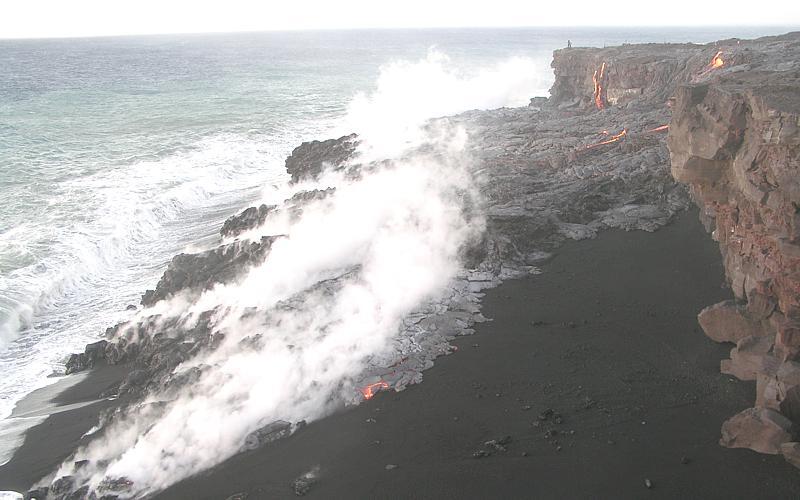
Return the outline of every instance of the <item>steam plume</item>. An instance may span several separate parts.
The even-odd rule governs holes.
[[[61,467],[55,476],[74,475],[78,484],[86,484],[96,490],[113,488],[107,480],[124,477],[122,495],[139,496],[158,491],[181,479],[208,468],[239,452],[253,433],[276,421],[295,423],[319,418],[359,396],[357,384],[374,359],[391,359],[392,340],[402,333],[403,318],[443,293],[460,269],[459,258],[466,243],[478,238],[483,228],[478,191],[468,172],[470,160],[463,152],[469,136],[465,130],[424,124],[431,117],[473,108],[520,104],[531,66],[516,60],[464,81],[447,69],[441,55],[434,53],[418,64],[400,63],[384,68],[375,94],[355,98],[347,123],[356,124],[363,140],[360,160],[400,157],[365,168],[356,180],[332,173],[322,178],[317,188],[335,187],[332,195],[305,205],[299,215],[284,210],[243,238],[278,235],[267,256],[236,282],[216,286],[190,302],[185,296],[161,302],[141,315],[158,313],[190,325],[203,312],[215,310],[211,325],[222,341],[179,366],[175,375],[194,374],[179,392],[166,389],[150,394],[145,401],[113,419],[96,438]],[[429,97],[418,104],[419,95],[394,79],[407,79],[409,70],[415,78],[438,74]],[[76,471],[73,461],[90,461]],[[425,143],[425,154],[413,149]],[[392,102],[404,98],[406,106]],[[445,98],[455,90],[456,99]]]

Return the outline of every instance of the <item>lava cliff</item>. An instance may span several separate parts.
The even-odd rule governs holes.
[[[572,48],[556,50],[552,64],[555,75],[549,105],[578,115],[601,110],[601,114],[627,112],[652,113],[659,108],[671,108],[668,142],[673,179],[688,186],[693,200],[700,209],[702,221],[719,245],[734,299],[710,306],[699,314],[699,324],[713,341],[737,343],[729,359],[722,362],[721,372],[758,383],[754,406],[729,419],[722,427],[722,446],[749,448],[763,453],[782,454],[793,464],[800,466],[800,445],[794,442],[800,419],[800,32],[750,41],[733,39],[707,45],[679,44],[626,45],[604,49]]]
[[[689,186],[706,225],[719,245],[735,300],[714,305],[701,312],[698,320],[708,336],[719,342],[736,342],[730,359],[722,362],[722,371],[743,380],[757,380],[757,395],[753,409],[746,410],[724,423],[721,443],[726,446],[751,448],[764,453],[782,453],[797,465],[797,444],[790,444],[794,426],[800,423],[800,263],[800,79],[800,35],[792,34],[759,40],[759,44],[741,42],[728,49],[735,58],[710,81],[681,86],[677,89],[668,142],[671,154],[673,176]]]

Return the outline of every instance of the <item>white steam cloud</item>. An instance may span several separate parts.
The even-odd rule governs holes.
[[[465,71],[454,64],[448,56],[435,48],[430,48],[426,58],[416,62],[398,61],[382,66],[374,92],[357,94],[351,103],[345,123],[348,130],[357,130],[366,144],[362,151],[368,159],[380,159],[384,157],[395,157],[408,147],[413,147],[426,140],[423,126],[428,119],[450,115],[474,109],[493,109],[503,107],[515,107],[527,105],[531,97],[547,94],[553,78],[547,63],[543,64],[527,57],[513,57],[476,71]]]
[[[382,69],[376,93],[355,98],[347,124],[356,124],[363,148],[360,159],[404,154],[402,158],[366,171],[356,181],[337,174],[326,175],[315,188],[336,187],[332,195],[305,205],[299,217],[278,214],[243,238],[259,239],[261,235],[279,235],[265,260],[251,268],[238,282],[214,287],[190,304],[180,298],[160,303],[141,315],[158,312],[191,322],[203,311],[216,310],[215,330],[225,335],[219,346],[180,365],[176,372],[196,372],[199,378],[180,393],[151,394],[146,402],[111,424],[71,460],[89,459],[90,464],[76,471],[71,461],[64,464],[54,477],[70,474],[96,489],[105,478],[127,478],[133,482],[132,496],[143,496],[213,466],[240,451],[250,433],[279,420],[295,423],[320,418],[353,399],[370,360],[390,356],[391,340],[400,334],[403,318],[427,301],[441,294],[460,269],[459,256],[465,244],[479,237],[484,225],[481,217],[473,212],[479,198],[463,151],[468,137],[464,130],[422,125],[431,117],[482,107],[523,104],[537,91],[524,86],[537,77],[532,66],[515,58],[475,77],[460,79],[440,53],[432,52],[419,63],[398,62]],[[427,154],[409,152],[408,148],[424,142],[433,146]]]
[[[182,365],[181,371],[194,366],[202,368],[202,375],[188,390],[162,407],[147,406],[106,429],[106,438],[95,441],[78,456],[94,463],[107,461],[108,466],[90,478],[90,484],[97,487],[104,477],[127,477],[136,485],[158,490],[185,476],[212,466],[240,450],[248,433],[277,420],[293,422],[318,418],[355,394],[354,380],[361,375],[370,357],[380,354],[399,331],[402,318],[422,302],[440,292],[457,271],[459,248],[480,229],[465,217],[461,200],[473,190],[460,165],[430,158],[412,158],[368,175],[359,181],[340,184],[333,195],[307,206],[299,220],[285,229],[285,237],[276,241],[265,263],[254,267],[240,283],[218,286],[203,295],[191,309],[203,310],[222,304],[225,313],[216,319],[217,329],[225,335],[223,343],[210,354]],[[274,306],[322,280],[340,278],[332,289],[324,287],[301,296],[284,308]],[[243,314],[249,306],[269,311],[269,320]],[[165,402],[169,396],[156,393],[149,402]],[[156,411],[161,415],[152,423],[151,419]]]

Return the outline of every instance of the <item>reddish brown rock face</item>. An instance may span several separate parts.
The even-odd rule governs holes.
[[[754,40],[729,40],[707,45],[679,44],[655,44],[602,48],[568,48],[555,51],[552,65],[555,75],[550,104],[573,113],[592,113],[607,117],[621,108],[641,113],[672,108],[668,140],[673,178],[689,187],[693,199],[701,210],[701,219],[719,245],[734,300],[710,305],[697,318],[706,335],[715,341],[735,343],[730,358],[721,362],[721,372],[759,384],[754,408],[736,415],[723,425],[723,446],[744,447],[766,453],[779,453],[781,444],[790,440],[791,429],[800,427],[800,314],[800,33]],[[787,460],[800,467],[800,443],[785,448]]]
[[[775,354],[784,360],[796,359],[800,351],[800,240],[795,232],[800,204],[800,134],[797,127],[799,114],[768,108],[769,99],[758,90],[721,85],[679,88],[669,137],[673,174],[676,179],[689,185],[696,202],[714,222],[713,236],[720,244],[729,280],[736,298],[747,305],[746,309],[754,317],[754,331],[761,327],[756,320],[767,320],[768,334],[775,334]]]
[[[723,446],[734,448],[749,448],[764,454],[780,454],[782,445],[791,442],[791,422],[779,413],[770,409],[760,408],[752,408],[743,411],[727,421],[722,428],[722,436],[720,442]]]
[[[774,434],[776,416],[787,417],[796,425],[800,423],[800,379],[795,361],[800,357],[800,160],[800,76],[795,63],[800,57],[794,35],[772,40],[772,44],[748,48],[747,59],[751,64],[726,63],[716,76],[702,83],[680,86],[676,92],[668,141],[674,178],[690,187],[692,196],[702,211],[705,223],[720,246],[728,279],[737,301],[718,304],[702,311],[698,319],[707,335],[718,342],[738,342],[729,359],[723,362],[722,371],[743,379],[759,381],[755,408],[739,414],[724,424],[722,445],[734,447],[746,447],[765,453],[778,453],[780,444]],[[781,439],[787,438],[782,432],[789,428],[781,424]]]
[[[758,318],[753,319],[746,309],[736,304],[732,301],[725,301],[703,309],[698,316],[698,321],[707,336],[717,342],[737,342],[745,337],[760,335],[764,330]]]
[[[678,85],[690,82],[699,74],[704,72],[709,61],[716,49],[712,47],[690,44],[642,44],[600,49],[592,48],[571,48],[555,50],[552,63],[555,79],[551,92],[553,103],[563,107],[594,108],[600,110],[615,107],[623,107],[632,103],[638,106],[663,107]]]

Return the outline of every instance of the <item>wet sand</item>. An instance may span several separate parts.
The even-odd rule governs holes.
[[[508,282],[486,294],[483,313],[494,321],[477,326],[475,335],[457,339],[458,353],[438,360],[423,382],[400,393],[380,393],[368,402],[302,428],[291,437],[232,458],[211,471],[178,484],[156,497],[164,499],[223,499],[241,492],[251,499],[296,497],[291,482],[316,466],[320,476],[305,495],[310,498],[799,498],[800,472],[779,458],[718,446],[720,423],[753,402],[754,387],[719,373],[719,362],[730,348],[709,341],[698,328],[695,315],[702,308],[732,295],[723,285],[723,270],[718,250],[691,211],[656,233],[606,231],[595,239],[565,244],[537,277]],[[96,405],[54,415],[29,433],[26,442],[7,466],[0,468],[0,489],[24,488],[53,466],[95,421]],[[94,373],[74,391],[85,396],[107,388]],[[503,451],[485,442],[511,436]],[[489,456],[473,457],[482,450]]]
[[[81,444],[83,435],[98,423],[99,412],[114,405],[113,401],[101,399],[100,395],[119,382],[127,372],[127,366],[107,366],[103,365],[86,374],[75,375],[79,382],[71,385],[69,376],[62,383],[66,388],[59,393],[54,393],[58,385],[45,388],[30,394],[17,405],[12,415],[37,413],[37,408],[44,408],[45,412],[50,413],[44,421],[28,430],[22,445],[18,448],[9,462],[0,468],[0,490],[26,491],[37,481],[45,475],[50,473]],[[68,411],[64,407],[74,407]]]

